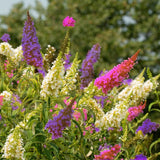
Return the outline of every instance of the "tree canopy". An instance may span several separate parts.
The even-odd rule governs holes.
[[[11,42],[13,45],[17,45],[21,44],[22,35],[24,22],[26,18],[26,12],[28,9],[34,11],[39,16],[32,15],[37,30],[37,34],[43,53],[48,44],[50,44],[59,50],[65,36],[66,30],[61,23],[66,16],[72,16],[76,21],[76,26],[70,31],[71,45],[71,54],[75,54],[78,50],[81,59],[85,57],[87,53],[95,43],[99,43],[101,47],[101,56],[99,64],[96,68],[97,74],[105,67],[107,71],[115,65],[128,57],[132,56],[138,49],[142,50],[139,56],[139,68],[136,68],[135,72],[137,72],[144,67],[150,67],[154,74],[158,73],[160,66],[159,64],[160,60],[160,32],[159,28],[160,24],[160,4],[159,0],[145,1],[147,0],[100,0],[102,1],[88,0],[84,1],[78,0],[77,1],[71,0],[48,0],[48,5],[45,9],[40,2],[36,1],[36,7],[24,8],[23,3],[15,4],[9,14],[5,16],[0,16],[1,22],[0,28],[2,32],[0,33],[9,33],[12,39]]]

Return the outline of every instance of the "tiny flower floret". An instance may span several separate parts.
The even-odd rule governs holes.
[[[71,17],[67,16],[63,21],[63,26],[66,27],[74,27],[76,21]]]

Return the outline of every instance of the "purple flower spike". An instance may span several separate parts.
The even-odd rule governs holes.
[[[6,33],[4,34],[3,35],[0,39],[4,42],[8,42],[10,39],[10,35]]]
[[[139,126],[137,130],[136,129],[136,134],[140,129],[142,131],[145,136],[147,133],[151,133],[153,131],[157,131],[157,130],[160,126],[160,125],[154,122],[150,122],[152,121],[150,119],[146,119],[142,124],[142,126]]]
[[[81,76],[81,89],[83,89],[88,86],[88,84],[92,81],[94,73],[94,69],[93,67],[94,63],[96,63],[100,56],[100,48],[101,48],[99,44],[95,44],[92,48],[88,53],[85,59],[83,60],[82,64],[81,73],[82,71]]]
[[[71,119],[74,117],[72,116],[74,111],[73,112],[72,105],[74,104],[74,100],[76,99],[73,99],[69,105],[65,108],[60,111],[58,115],[53,118],[53,120],[49,120],[45,127],[45,129],[48,129],[48,132],[51,133],[52,133],[52,138],[53,140],[63,136],[62,133],[62,132],[65,128],[70,126],[71,124]]]
[[[34,26],[34,22],[32,21],[28,11],[27,15],[28,13],[27,22],[26,20],[25,25],[23,31],[22,45],[23,55],[25,59],[26,60],[28,65],[32,65],[38,68],[38,67],[41,68],[43,67],[43,61],[42,56],[40,52],[40,45],[38,41],[38,39],[36,35],[36,30]]]

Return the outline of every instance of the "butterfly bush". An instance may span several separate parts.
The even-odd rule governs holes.
[[[16,66],[19,65],[19,64],[21,61],[23,57],[23,55],[22,46],[16,47],[18,48],[13,48],[9,43],[5,42],[1,43],[0,44],[0,54],[1,54],[7,57],[7,59],[10,59]]]
[[[127,113],[128,105],[127,101],[122,102],[124,103],[120,103],[116,104],[114,108],[105,114],[99,119],[97,119],[96,123],[95,121],[95,126],[102,129],[107,129],[111,127],[120,128],[122,119],[124,119]]]
[[[136,79],[132,81],[131,85],[128,86],[128,89],[127,87],[118,94],[119,103],[117,103],[113,109],[105,114],[101,119],[95,122],[96,127],[104,128],[106,129],[109,127],[120,127],[120,126],[122,119],[124,119],[129,107],[140,102],[140,101],[145,100],[151,91],[155,89],[158,85],[157,81],[155,80],[158,78],[154,77],[152,81],[150,80],[143,82],[144,78],[142,76],[143,71]],[[129,101],[130,102],[124,101],[129,98],[130,98]],[[153,85],[154,84],[156,85]]]
[[[78,68],[80,61],[79,61],[77,56],[79,55],[76,55],[75,59],[74,59],[72,64],[70,68],[71,69],[67,69],[66,74],[64,78],[64,86],[61,92],[62,94],[66,94],[66,95],[73,90],[75,90],[77,87],[76,88],[77,84],[76,86],[78,74]]]
[[[135,64],[135,62],[140,51],[139,49],[132,57],[127,60],[125,60],[120,64],[116,66],[105,74],[105,75],[99,77],[95,79],[95,83],[94,83],[98,88],[102,88],[103,92],[107,94],[107,92],[113,88],[113,87],[121,85],[123,80],[124,80],[130,76],[128,74]]]
[[[0,128],[1,143],[0,147],[2,159],[15,159],[19,160],[28,159],[73,159],[118,160],[159,159],[160,152],[158,151],[159,141],[157,138],[160,126],[158,118],[153,114],[158,114],[160,101],[158,88],[160,75],[153,76],[149,70],[143,69],[140,74],[134,78],[128,76],[138,61],[139,50],[131,57],[114,67],[108,71],[106,67],[96,78],[94,74],[94,65],[100,58],[101,47],[99,43],[93,44],[85,59],[81,61],[78,54],[72,55],[71,46],[72,39],[70,39],[69,30],[73,28],[73,33],[76,20],[72,17],[67,16],[63,21],[63,26],[67,28],[67,33],[60,50],[56,49],[49,44],[43,54],[36,34],[34,23],[28,12],[27,19],[24,25],[21,45],[14,49],[9,42],[7,36],[1,37],[0,50]]]
[[[81,74],[81,89],[83,89],[88,86],[88,85],[93,79],[94,74],[94,70],[93,65],[96,63],[100,56],[100,48],[101,48],[99,44],[95,44],[88,53],[86,57],[83,61],[82,63]]]
[[[23,31],[22,45],[23,55],[28,65],[32,65],[36,67],[42,68],[43,66],[43,60],[42,56],[40,52],[40,45],[38,41],[38,39],[36,35],[36,30],[34,26],[34,23],[31,18],[29,14],[29,13],[28,11],[27,22],[26,20],[25,25]]]
[[[20,134],[19,130],[13,130],[15,131],[9,134],[3,147],[2,150],[5,153],[1,156],[7,159],[11,159],[24,160],[24,151],[25,151],[23,147],[23,139],[21,137],[21,132]]]
[[[139,102],[146,99],[150,92],[154,90],[158,87],[158,83],[157,80],[158,77],[155,77],[146,81],[147,82],[144,82],[143,71],[142,72],[136,79],[132,81],[130,85],[121,91],[118,95],[118,100],[121,101],[130,97],[130,101],[129,104],[130,106],[134,105],[138,105]]]
[[[0,43],[0,54],[4,55],[8,57],[12,57],[14,54],[14,50],[11,45],[7,42],[4,42]]]
[[[52,67],[48,72],[46,76],[45,76],[42,83],[40,95],[45,98],[48,96],[55,96],[57,97],[61,90],[64,84],[64,74],[65,70],[63,64],[62,58],[61,55],[59,55],[56,60],[56,62],[55,60]]]
[[[51,133],[52,133],[52,138],[53,140],[63,136],[62,133],[63,130],[67,127],[71,125],[71,120],[73,117],[73,112],[74,112],[72,108],[73,102],[74,104],[74,98],[69,105],[65,108],[60,111],[58,115],[53,118],[53,120],[49,120],[45,127],[45,129],[48,129],[48,132]]]

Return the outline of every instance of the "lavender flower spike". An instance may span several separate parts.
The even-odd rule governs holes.
[[[56,117],[55,116],[53,120],[49,120],[45,127],[45,129],[48,129],[48,132],[51,133],[52,133],[52,138],[53,140],[58,138],[61,137],[62,137],[62,131],[67,127],[71,125],[71,119],[73,118],[72,116],[73,112],[72,105],[74,104],[75,98],[74,98],[68,106],[60,111],[59,113]]]
[[[40,52],[40,45],[38,41],[38,39],[36,35],[36,30],[34,26],[34,23],[31,18],[29,14],[29,12],[27,12],[27,21],[25,23],[23,31],[22,45],[23,55],[25,59],[26,60],[28,65],[32,65],[36,67],[37,68],[42,68],[43,66],[43,61],[42,56]]]
[[[88,86],[88,84],[92,81],[94,72],[94,68],[93,67],[94,63],[96,63],[100,56],[100,48],[101,48],[99,44],[95,44],[88,53],[86,57],[87,58],[83,60],[82,65],[81,71],[82,73],[80,79],[81,77],[81,89],[83,89]]]

